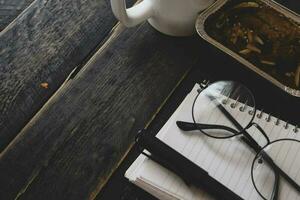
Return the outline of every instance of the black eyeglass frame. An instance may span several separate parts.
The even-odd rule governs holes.
[[[209,84],[204,84],[200,85],[200,89],[196,92],[198,92],[193,102],[192,109],[192,115],[193,123],[185,122],[181,121],[177,121],[177,126],[181,129],[185,131],[199,130],[200,132],[209,137],[216,139],[226,139],[238,136],[241,136],[242,141],[246,143],[249,146],[255,151],[256,155],[251,165],[251,179],[255,189],[262,199],[267,200],[257,187],[254,180],[253,171],[254,164],[259,155],[263,157],[263,158],[271,168],[273,171],[275,176],[275,180],[271,197],[272,200],[278,200],[279,184],[280,180],[279,177],[281,176],[299,192],[300,192],[300,186],[282,170],[277,166],[264,150],[268,146],[276,142],[287,140],[298,142],[300,141],[295,139],[283,139],[275,140],[271,142],[269,138],[262,128],[258,124],[253,122],[256,115],[255,99],[253,93],[246,87],[242,84],[236,82],[230,81],[239,85],[243,86],[248,92],[253,101],[253,108],[252,113],[253,115],[249,123],[243,128],[227,110],[219,103],[218,107],[222,112],[233,124],[238,130],[238,131],[230,127],[222,125],[202,124],[197,123],[195,119],[194,110],[196,102],[198,98],[203,91],[209,87]],[[265,146],[261,147],[255,140],[246,130],[253,126],[255,126],[264,137],[268,143]],[[221,137],[216,137],[206,133],[203,129],[219,129],[228,131],[234,134],[233,135]],[[211,97],[208,97],[212,100],[215,100]],[[218,83],[217,81],[213,84]]]

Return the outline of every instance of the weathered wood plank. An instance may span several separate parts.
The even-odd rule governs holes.
[[[234,79],[243,82],[253,90],[258,98],[259,105],[268,105],[268,110],[275,110],[271,107],[277,108],[276,116],[281,110],[277,103],[287,102],[291,105],[300,105],[293,104],[290,97],[284,102],[285,94],[238,63],[226,55],[218,55],[215,49],[208,50],[206,45],[196,38],[172,38],[161,35],[151,29],[146,24],[137,30],[133,29],[127,30],[114,40],[100,53],[70,82],[54,97],[14,142],[0,158],[0,175],[4,177],[0,184],[6,194],[18,194],[20,199],[44,198],[53,199],[61,198],[66,199],[93,199],[99,191],[106,178],[113,170],[132,141],[137,129],[142,127],[185,71],[187,67],[193,67],[198,70],[192,72],[193,78],[189,78],[189,84],[184,86],[186,92],[194,83],[202,78],[207,73],[212,75],[206,78],[217,79]],[[124,179],[113,183],[108,193],[103,194],[104,199],[115,199],[119,197],[133,199],[126,191],[131,190]],[[286,114],[296,110],[292,107],[283,110]],[[273,103],[267,103],[273,98],[278,100]],[[297,113],[289,114],[292,119]],[[268,97],[263,95],[268,91]],[[22,186],[24,191],[20,192]]]
[[[1,0],[0,3],[0,32],[11,22],[26,8],[34,1],[32,0]]]
[[[0,198],[8,199],[16,197],[23,199],[81,199],[94,198],[99,191],[108,176],[113,170],[132,141],[136,130],[142,127],[187,69],[191,67],[198,67],[201,73],[194,75],[196,76],[205,72],[214,73],[214,77],[239,80],[254,88],[260,102],[266,102],[275,99],[277,93],[286,97],[281,91],[259,78],[257,80],[256,75],[239,65],[227,56],[219,57],[212,51],[208,51],[198,38],[170,38],[157,33],[146,24],[137,29],[127,30],[114,40],[90,62],[75,78],[67,83],[45,106],[27,126],[9,147],[0,156]],[[299,106],[294,109],[290,107],[285,113],[298,111]],[[268,91],[268,97],[259,97]],[[277,104],[270,104],[271,108]],[[117,193],[110,196],[116,197]],[[280,109],[280,105],[274,108]],[[284,101],[294,105],[289,101]],[[290,115],[296,116],[296,113]]]
[[[101,42],[108,34],[116,22],[116,20],[111,12],[109,0],[66,0],[62,1],[58,0],[37,0],[8,27],[0,33],[0,143],[0,153],[8,144],[57,89],[75,67],[80,67],[89,57]],[[48,83],[48,88],[40,87],[43,82]]]
[[[76,77],[65,84],[57,93],[30,122],[8,148],[0,155],[0,199],[9,199],[17,197],[23,199],[93,199],[96,195],[109,175],[117,165],[133,140],[136,130],[145,124],[181,78],[185,72],[198,63],[198,54],[206,50],[200,48],[198,38],[175,38],[162,35],[151,28],[147,23],[138,28],[125,30],[116,39],[110,40],[103,50],[99,51]]]

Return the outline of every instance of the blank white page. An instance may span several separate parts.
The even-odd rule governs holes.
[[[191,109],[192,111],[192,103],[197,93],[198,85],[196,85],[191,92],[185,99],[176,111],[157,135],[157,137],[208,172],[214,178],[243,198],[252,200],[261,199],[255,190],[251,180],[251,164],[255,156],[252,150],[237,138],[227,139],[216,139],[210,138],[202,134],[198,131],[189,132],[181,131],[176,124],[177,120],[192,122]],[[135,164],[140,169],[130,174],[129,171],[133,172],[133,168],[129,169],[125,176],[129,178],[133,182],[137,180],[145,182],[170,195],[174,196],[174,199],[185,199],[189,200],[198,199],[212,199],[207,193],[198,188],[187,187],[183,181],[176,175],[141,155],[138,160],[139,165]],[[294,134],[291,124],[286,130],[284,127],[285,122],[281,121],[279,125],[275,125],[275,118],[271,116],[271,121],[267,122],[266,119],[267,115],[263,112],[263,117],[259,119],[256,116],[254,121],[261,126],[272,140],[280,138],[295,138],[300,139],[299,134]],[[207,123],[223,124],[217,120],[222,120],[218,113],[209,114],[210,110],[208,99],[208,104],[199,105],[207,118]],[[287,199],[300,199],[298,194],[289,188],[285,181],[281,181],[281,193],[282,197],[290,197]],[[260,144],[264,144],[265,140],[258,132],[256,128],[250,128],[248,131],[255,139]],[[226,109],[237,119],[242,120],[243,116],[237,108],[232,108],[227,104]],[[278,152],[278,156],[283,159],[285,164],[296,164],[291,160],[284,160],[286,158]],[[292,148],[287,145],[281,148],[290,148],[290,153],[298,153],[299,149]],[[294,171],[295,176],[300,175],[300,171]],[[269,183],[264,187],[271,187]],[[248,107],[246,112],[253,108]],[[202,117],[200,112],[199,117]]]

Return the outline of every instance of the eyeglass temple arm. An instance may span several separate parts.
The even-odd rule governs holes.
[[[279,177],[279,173],[275,172],[275,180],[272,193],[271,198],[271,200],[278,200],[279,187],[280,181]]]
[[[299,192],[300,192],[300,186],[288,175],[280,168],[273,162],[272,158],[270,158],[266,152],[262,151],[260,152],[263,158],[269,165],[274,171],[275,175],[277,173],[279,174]]]
[[[235,130],[229,127],[221,125],[203,124],[197,123],[197,124],[189,122],[179,121],[176,122],[176,123],[178,127],[179,128],[184,131],[192,131],[200,129],[204,130],[213,129],[220,129],[229,131],[235,134],[237,134],[239,133]]]
[[[180,121],[176,121],[177,127],[184,131],[192,131],[200,129],[204,130],[213,129],[220,129],[229,131],[235,134],[232,136],[234,136],[238,134],[238,133],[236,130],[226,126],[220,125],[203,124],[197,123],[197,124],[190,122]],[[243,136],[241,139],[257,153],[261,150],[261,148],[255,140],[245,131],[244,133],[243,131]],[[239,124],[238,126],[240,126]]]

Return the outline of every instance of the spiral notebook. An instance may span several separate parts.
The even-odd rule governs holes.
[[[176,125],[176,120],[188,121],[192,121],[191,111],[193,101],[200,86],[197,83],[192,90],[162,128],[156,136],[161,140],[204,169],[214,178],[230,189],[244,199],[261,199],[255,190],[251,180],[251,164],[255,156],[253,152],[242,143],[238,142],[234,139],[220,140],[213,139],[199,134],[187,134],[180,130]],[[205,192],[198,188],[188,187],[179,177],[143,155],[140,155],[125,173],[125,177],[135,184],[159,199],[177,199],[192,200],[213,199]],[[290,124],[263,112],[257,110],[257,116],[253,120],[261,126],[272,140],[283,138],[289,138],[300,139],[300,134],[297,134],[297,127]],[[300,199],[299,195],[283,185],[281,191],[287,199]],[[238,118],[240,110],[232,107],[228,106],[227,110],[234,116]],[[255,138],[258,143],[262,142],[262,138],[258,137],[254,129],[247,131]],[[300,169],[293,175],[300,176]],[[292,161],[286,160],[287,164],[292,163]],[[218,119],[218,116],[214,116],[213,119]],[[207,108],[204,104],[202,110]],[[249,112],[251,107],[247,107]]]

